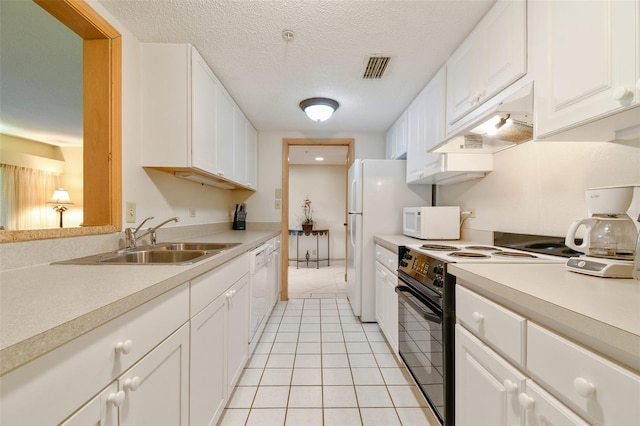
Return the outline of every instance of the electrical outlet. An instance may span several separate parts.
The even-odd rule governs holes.
[[[135,223],[136,221],[136,203],[134,202],[126,202],[126,223]]]
[[[316,256],[315,255],[317,254],[316,249],[313,249],[312,251],[312,255]]]
[[[196,217],[196,209],[195,207],[191,207],[190,209],[189,207],[189,217]]]
[[[274,206],[275,209],[279,209],[283,208],[281,206],[281,200],[279,199],[275,199]]]

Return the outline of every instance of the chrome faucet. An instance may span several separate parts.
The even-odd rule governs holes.
[[[136,248],[137,240],[138,240],[150,234],[151,235],[150,240],[150,245],[156,245],[156,230],[161,227],[170,222],[179,222],[179,217],[175,217],[168,219],[156,226],[148,229],[142,234],[138,236],[137,233],[145,223],[149,220],[154,219],[154,217],[149,217],[144,220],[135,230],[132,228],[127,228],[125,231],[127,248]]]

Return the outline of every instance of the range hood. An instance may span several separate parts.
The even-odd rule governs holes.
[[[448,138],[428,151],[434,153],[452,153],[481,154],[494,153],[502,150],[533,139],[533,83],[531,82],[500,100],[500,94],[479,108],[483,112],[478,112],[479,116]]]

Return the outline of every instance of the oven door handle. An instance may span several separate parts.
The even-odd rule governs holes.
[[[422,308],[413,301],[403,294],[404,292],[409,293],[415,297],[419,299],[419,295],[411,289],[407,287],[396,287],[395,291],[398,295],[401,298],[423,316],[424,319],[440,324],[442,323],[442,316],[429,312],[425,312],[423,308]]]

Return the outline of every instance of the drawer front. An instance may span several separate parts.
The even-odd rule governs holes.
[[[527,368],[536,381],[546,384],[546,388],[589,422],[598,425],[640,425],[640,376],[613,363],[586,349],[529,321],[527,329]]]
[[[524,336],[526,319],[508,310],[485,298],[457,285],[456,290],[456,312],[457,320],[487,344],[519,365],[523,365],[523,354]]]
[[[121,316],[3,376],[0,391],[0,424],[58,424],[152,349],[189,319],[189,288],[185,284]],[[116,352],[117,343],[123,343],[123,352]]]
[[[200,311],[224,292],[243,276],[249,272],[249,253],[239,256],[232,260],[196,278],[191,281],[191,299],[190,303],[191,317],[195,316]]]
[[[386,267],[390,271],[397,276],[398,262],[398,255],[387,249],[379,245],[376,245],[376,260]]]

